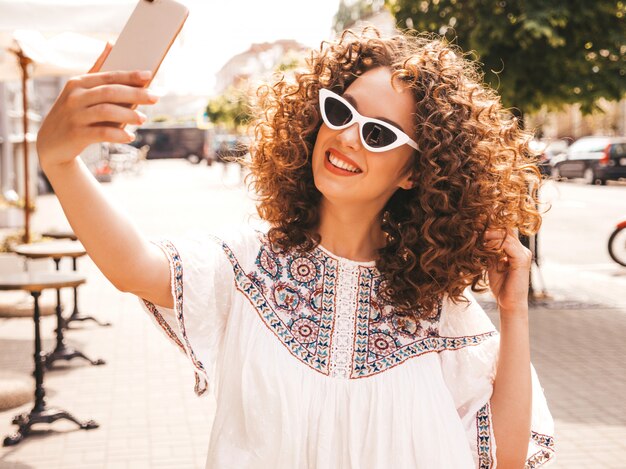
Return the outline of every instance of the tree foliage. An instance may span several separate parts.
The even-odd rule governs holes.
[[[236,88],[230,87],[222,94],[210,100],[207,105],[206,112],[208,119],[213,123],[235,131],[248,124],[251,118],[249,100],[246,92]]]
[[[205,111],[209,121],[230,131],[239,132],[243,132],[252,119],[252,110],[254,90],[253,82],[249,80],[244,80],[237,86],[232,85],[227,88],[224,93],[211,99],[207,104]],[[283,76],[288,75],[293,73],[305,64],[305,54],[301,52],[291,50],[282,55],[272,72],[276,75]],[[260,76],[255,79],[264,81],[270,77]]]
[[[380,11],[384,4],[384,0],[341,0],[339,5],[338,10],[333,19],[333,27],[334,31],[339,32],[351,27],[360,19],[364,19]]]
[[[558,110],[567,104],[580,103],[583,114],[599,109],[596,104],[599,98],[618,101],[626,95],[626,2],[611,0],[571,0],[567,2],[554,0],[386,0],[386,4],[400,25],[417,30],[439,33],[458,45],[465,51],[473,51],[483,66],[485,81],[498,90],[505,106],[513,108],[519,114],[536,111],[545,105],[549,110]]]
[[[291,72],[296,70],[305,65],[305,54],[301,52],[297,52],[292,50],[285,53],[281,58],[277,65],[275,66],[274,71],[279,73],[282,72]]]

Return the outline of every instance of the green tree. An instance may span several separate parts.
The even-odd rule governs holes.
[[[223,94],[212,99],[208,103],[206,109],[206,113],[210,121],[215,124],[223,126],[228,129],[236,131],[245,126],[249,123],[251,117],[250,112],[249,97],[245,91],[230,86]]]
[[[339,5],[338,10],[333,19],[333,27],[334,31],[339,32],[352,27],[358,20],[365,19],[381,10],[384,4],[384,0],[341,0]]]
[[[519,116],[539,110],[544,105],[550,110],[558,110],[567,104],[580,103],[583,114],[602,109],[595,103],[602,97],[611,100],[621,100],[626,94],[626,2],[610,0],[572,0],[567,2],[555,0],[386,0],[386,4],[400,25],[420,31],[434,32],[457,44],[465,51],[473,51],[483,66],[486,83],[498,90],[504,104]]]
[[[306,57],[304,52],[291,50],[285,53],[278,62],[278,64],[274,67],[274,71],[278,73],[283,72],[292,72],[296,70],[305,65],[306,61]]]

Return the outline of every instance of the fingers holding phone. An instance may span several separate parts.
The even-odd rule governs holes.
[[[151,72],[147,71],[138,71],[128,72],[120,71],[118,72],[108,72],[91,74],[81,77],[78,86],[83,89],[80,96],[85,106],[97,106],[103,103],[110,103],[115,105],[129,108],[133,110],[138,105],[148,105],[155,104],[159,98],[159,94],[144,87],[150,82]],[[129,122],[116,120],[119,124],[136,124],[133,120]],[[102,119],[91,122],[102,122]]]
[[[135,136],[123,128],[126,125],[141,125],[147,118],[140,112],[133,109],[138,105],[146,105],[155,104],[158,100],[158,96],[145,87],[150,81],[151,75],[142,75],[140,71],[116,71],[90,73],[72,78],[68,81],[44,120],[38,134],[37,147],[42,168],[71,161],[83,151],[89,144],[101,142],[130,143]]]
[[[79,85],[82,89],[78,101],[87,109],[83,117],[83,123],[92,126],[113,126],[122,128],[126,125],[140,125],[145,122],[146,116],[135,109],[137,105],[148,105],[155,104],[158,100],[158,96],[152,91],[142,87],[149,81],[151,76],[150,72],[145,71],[141,72],[110,72],[99,74],[93,74],[82,78]]]
[[[139,105],[155,104],[159,99],[147,88],[171,46],[181,30],[189,14],[188,8],[174,0],[161,0],[157,2],[139,1],[113,46],[107,42],[104,49],[87,74],[75,77],[69,80],[42,124],[38,138],[37,147],[42,167],[72,161],[89,144],[101,142],[129,143],[135,136],[123,128],[127,125],[139,125],[145,121],[145,116],[134,109]],[[142,77],[137,70],[150,71],[152,76]]]

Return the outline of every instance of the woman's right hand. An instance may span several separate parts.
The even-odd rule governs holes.
[[[135,135],[119,127],[128,124],[141,125],[146,119],[146,115],[123,105],[141,105],[155,104],[159,97],[143,87],[151,80],[149,76],[145,78],[141,76],[139,71],[126,71],[98,72],[112,47],[108,42],[105,49],[89,72],[69,79],[42,123],[37,139],[37,149],[41,165],[44,170],[48,167],[60,165],[73,161],[88,145],[99,142],[130,143]]]

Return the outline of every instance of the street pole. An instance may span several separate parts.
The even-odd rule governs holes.
[[[28,106],[27,83],[29,77],[28,70],[28,66],[32,63],[31,59],[25,56],[21,48],[14,50],[19,60],[22,73],[22,94],[23,116],[23,153],[24,175],[24,232],[23,243],[30,243],[30,204],[31,200],[30,193],[30,166],[28,138]]]

